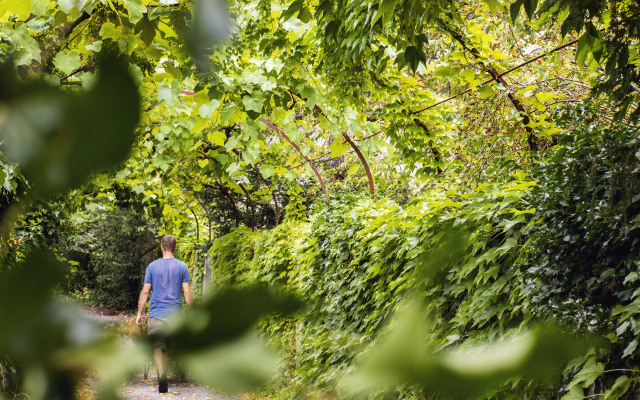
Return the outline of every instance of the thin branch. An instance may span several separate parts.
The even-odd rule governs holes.
[[[95,66],[95,61],[93,57],[91,60],[90,60],[84,65],[74,70],[69,74],[59,79],[62,81],[65,81],[72,76],[80,72],[85,72],[91,69]]]
[[[239,210],[238,210],[234,200],[231,193],[226,186],[221,183],[220,181],[216,181],[216,183],[222,191],[227,197],[233,209],[235,218],[236,220],[236,227],[238,227],[239,226],[240,218]]]
[[[93,16],[94,15],[91,15],[88,20],[87,22],[82,29],[79,30],[74,36],[70,38],[60,50],[62,50],[64,49],[79,35],[91,24],[91,20]]]
[[[492,77],[492,78],[481,83],[478,87],[481,87],[487,84],[497,80],[497,79],[517,70],[524,66],[529,64],[550,54],[561,50],[574,44],[579,40],[574,40],[553,49],[548,52],[542,54],[520,64],[500,74],[496,77]],[[428,106],[416,111],[412,111],[411,114],[417,114],[444,103],[463,95],[467,93],[472,91],[472,89],[467,89],[462,92],[456,95],[452,96],[434,104]]]
[[[343,132],[342,134],[345,140],[356,153],[362,163],[367,175],[369,186],[370,194],[373,198],[375,192],[373,178],[368,164],[365,157],[356,144],[350,137],[347,132]],[[323,111],[318,105],[314,105],[314,109],[322,115],[329,120],[327,116]],[[297,95],[298,97],[302,99],[301,95]]]
[[[360,150],[355,143],[346,132],[342,132],[345,139],[356,153],[364,167],[367,175],[369,185],[370,197],[374,197],[375,194],[374,183],[370,168],[364,156]]]
[[[189,208],[189,209],[193,215],[194,218],[196,223],[196,243],[199,243],[199,222],[196,214],[194,210],[190,207]]]
[[[68,25],[62,29],[60,37],[62,38],[66,38],[79,24],[88,19],[92,16],[86,12],[83,12],[78,18]]]
[[[326,199],[328,199],[326,188],[321,176],[314,163],[308,158],[304,155],[298,145],[289,138],[283,130],[274,124],[262,117],[258,119],[270,128],[278,133],[283,136],[302,157],[307,161],[314,172],[321,186],[321,189]]]
[[[355,141],[362,141],[370,138],[379,134],[383,132],[382,130],[381,130],[362,138],[352,139]]]
[[[255,209],[254,204],[249,193],[246,189],[242,184],[238,182],[237,184],[238,184],[245,194],[248,200],[251,209],[251,213],[252,217],[251,224],[252,231],[255,231]]]

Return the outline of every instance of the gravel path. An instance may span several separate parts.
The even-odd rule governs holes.
[[[113,323],[120,323],[126,318],[123,314],[109,315],[104,314],[92,309],[88,308],[80,308],[81,313],[89,319],[97,323],[98,325],[103,326]]]
[[[157,392],[157,382],[155,378],[155,370],[152,366],[148,379],[145,380],[142,372],[136,375],[123,385],[120,392],[123,399],[156,399],[160,400],[179,399],[218,400],[233,400],[229,397],[217,394],[212,390],[201,386],[188,380],[184,380],[174,375],[169,374],[169,392],[162,394]]]
[[[158,393],[155,365],[151,364],[147,379],[144,378],[144,366],[141,365],[139,373],[123,383],[120,389],[120,395],[122,399],[146,399],[171,400],[175,399],[204,400],[234,400],[233,398],[216,393],[212,390],[175,374],[169,373],[169,393]],[[98,310],[88,308],[84,308],[80,311],[87,317],[101,326],[106,326],[113,323],[117,324],[123,322],[127,317],[123,315],[108,315],[103,313]],[[134,346],[133,341],[129,338],[122,337],[121,340],[122,345],[126,348]]]

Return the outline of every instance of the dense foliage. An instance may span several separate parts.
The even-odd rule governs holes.
[[[408,293],[414,292],[425,302],[424,313],[433,324],[428,340],[436,350],[456,346],[470,347],[491,340],[502,340],[525,328],[532,321],[557,321],[568,327],[595,330],[612,342],[611,348],[590,360],[568,389],[561,380],[550,386],[531,385],[528,381],[512,381],[501,390],[523,392],[531,396],[562,394],[569,389],[569,397],[598,379],[598,392],[614,397],[635,386],[636,378],[633,372],[637,342],[634,283],[637,277],[639,210],[637,206],[638,180],[638,145],[635,133],[626,129],[598,131],[596,127],[587,134],[580,130],[567,130],[559,140],[568,144],[551,153],[548,162],[535,169],[530,181],[523,176],[508,184],[484,184],[476,190],[463,194],[436,188],[403,207],[388,201],[330,202],[306,224],[285,225],[259,234],[240,229],[218,240],[211,249],[218,287],[246,284],[256,280],[282,282],[313,302],[306,312],[295,320],[265,326],[267,336],[283,345],[290,357],[293,382],[300,388],[312,387],[332,391],[337,390],[345,374],[353,368],[353,360],[376,345],[377,337]],[[560,117],[569,129],[578,116],[590,117],[590,107],[567,108]],[[420,391],[403,389],[404,396],[421,397]],[[604,375],[605,368],[620,372]]]
[[[638,277],[638,92],[638,5],[631,1],[553,0],[544,1],[284,0],[251,0],[225,3],[217,0],[3,0],[0,4],[0,366],[2,390],[35,399],[72,398],[79,370],[98,367],[105,372],[104,398],[115,398],[120,380],[138,365],[142,352],[125,352],[96,334],[76,312],[49,300],[52,290],[67,290],[92,302],[133,305],[146,262],[158,251],[153,241],[166,232],[179,236],[178,257],[187,262],[199,295],[205,254],[213,261],[213,294],[174,331],[187,344],[177,355],[205,382],[241,390],[267,380],[278,360],[249,330],[258,320],[264,339],[281,347],[287,362],[276,396],[449,397],[481,398],[517,393],[545,397],[633,397],[637,391]],[[608,344],[581,341],[588,332]],[[299,314],[300,302],[282,291],[296,293],[307,305]],[[553,320],[560,329],[538,327]],[[289,314],[285,320],[264,314]]]
[[[156,258],[157,240],[150,222],[126,209],[115,209],[113,210],[101,210],[95,214],[86,215],[75,234],[69,236],[65,242],[66,246],[60,249],[62,255],[71,263],[65,283],[65,290],[83,297],[84,301],[96,304],[108,304],[125,309],[131,309],[137,307],[137,297],[140,291],[146,265]]]

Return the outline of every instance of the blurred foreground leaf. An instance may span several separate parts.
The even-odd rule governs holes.
[[[217,388],[235,392],[250,389],[267,381],[277,369],[279,361],[278,355],[266,347],[250,330],[263,316],[276,313],[283,315],[292,314],[301,308],[302,304],[294,295],[283,294],[267,288],[259,286],[240,290],[230,290],[211,297],[178,320],[172,329],[169,336],[177,355],[188,369],[204,382]]]
[[[30,184],[35,198],[60,193],[84,183],[91,173],[111,168],[126,159],[134,139],[134,130],[139,120],[140,102],[137,89],[125,66],[116,60],[104,58],[99,65],[97,82],[87,93],[77,95],[39,83],[23,83],[18,81],[16,72],[9,63],[0,67],[0,104],[7,107],[6,119],[0,122],[1,150],[9,159],[18,164]]]
[[[0,282],[0,352],[6,352],[8,342],[14,335],[27,327],[33,320],[35,315],[39,315],[51,299],[52,290],[57,283],[61,281],[65,274],[59,263],[43,250],[36,249],[31,252],[23,263],[9,271],[2,271],[2,278]]]
[[[262,317],[268,314],[276,313],[286,315],[296,312],[301,308],[302,304],[295,296],[288,294],[283,294],[262,286],[258,286],[250,288],[237,290],[229,290],[209,298],[195,308],[191,313],[185,314],[184,318],[178,321],[171,334],[175,349],[181,353],[197,352],[228,341],[236,339],[248,332],[251,327]]]
[[[539,327],[505,341],[472,348],[441,352],[430,351],[426,345],[427,327],[419,307],[413,305],[400,319],[396,328],[383,338],[381,344],[364,357],[360,370],[344,379],[342,385],[347,395],[365,398],[371,397],[375,393],[393,390],[397,385],[406,384],[424,388],[429,393],[438,394],[447,398],[474,398],[485,397],[490,391],[495,390],[511,379],[524,377],[537,382],[544,382],[561,372],[570,360],[587,352],[593,345],[592,341],[563,333],[552,327]]]
[[[273,378],[278,370],[280,358],[276,352],[268,349],[258,337],[251,333],[240,338],[222,345],[215,346],[202,352],[190,353],[182,358],[182,364],[202,382],[219,389],[231,392],[240,392],[249,390],[258,386]]]
[[[195,0],[194,5],[193,18],[191,22],[191,30],[187,32],[186,42],[191,55],[198,65],[202,66],[206,65],[208,56],[212,53],[213,47],[217,44],[227,39],[232,33],[233,22],[232,22],[227,4],[225,0]]]
[[[113,336],[103,335],[94,323],[72,306],[55,302],[52,295],[53,289],[64,277],[64,271],[59,262],[43,250],[34,249],[28,255],[25,261],[12,269],[2,271],[0,282],[0,354],[12,357],[21,366],[23,377],[23,390],[31,400],[72,399],[76,397],[75,389],[85,370],[99,368],[103,377],[98,399],[117,399],[116,390],[129,374],[138,369],[151,351],[145,348],[124,349]]]

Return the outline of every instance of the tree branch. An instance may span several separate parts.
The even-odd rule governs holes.
[[[304,159],[307,161],[314,172],[321,186],[321,189],[326,200],[328,198],[326,188],[321,176],[314,163],[302,153],[298,145],[289,138],[283,130],[274,124],[262,117],[258,119],[270,128],[278,133],[284,137]]]
[[[496,80],[529,64],[542,58],[543,58],[549,54],[559,51],[576,43],[579,40],[574,40],[567,43],[557,47],[548,52],[535,57],[520,64],[502,73],[498,74],[498,76],[487,80],[481,83],[478,87],[481,87]],[[425,107],[416,111],[412,111],[411,114],[417,114],[461,96],[472,91],[472,89],[467,89],[462,92],[456,95],[447,98],[443,100]]]
[[[242,184],[238,182],[238,184],[245,194],[247,198],[250,205],[252,217],[251,224],[252,231],[255,231],[255,207],[250,195],[246,189]]]

